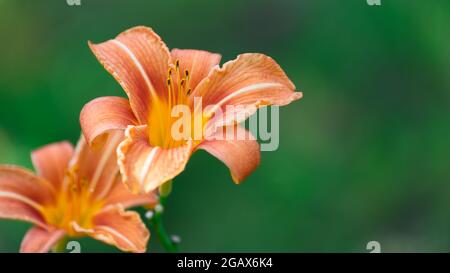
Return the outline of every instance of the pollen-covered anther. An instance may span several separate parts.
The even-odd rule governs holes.
[[[83,177],[80,182],[80,184],[82,188],[86,188],[88,186],[89,182],[87,178]]]
[[[185,70],[185,78],[186,88],[190,87],[189,86],[189,83],[190,75],[188,70]]]
[[[190,73],[187,69],[183,72],[180,68],[180,61],[176,59],[175,65],[171,65],[168,69],[166,82],[167,86],[168,98],[169,106],[176,104],[182,104],[186,102],[187,96],[191,93],[191,89],[189,83]]]
[[[71,191],[75,193],[76,192],[78,192],[78,188],[79,189],[77,185],[74,183],[72,183],[71,186]]]

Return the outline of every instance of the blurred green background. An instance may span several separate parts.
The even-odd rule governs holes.
[[[280,145],[278,151],[262,153],[261,166],[240,186],[233,185],[227,167],[203,151],[195,154],[182,174],[176,179],[165,217],[167,230],[182,237],[181,251],[194,252],[270,252],[366,252],[367,241],[380,241],[382,251],[433,252],[450,252],[450,217],[449,208],[450,186],[450,1],[381,0],[381,6],[370,6],[363,0],[209,1],[167,0],[163,1],[81,0],[81,6],[68,6],[65,0],[37,1],[0,0],[0,162],[31,167],[29,151],[44,144],[65,139],[75,142],[80,134],[78,115],[82,106],[95,97],[107,95],[123,95],[120,86],[101,66],[89,50],[87,40],[102,42],[135,25],[147,25],[155,29],[170,48],[196,48],[222,53],[224,62],[243,52],[259,52],[273,56],[304,95],[302,100],[280,109]],[[0,252],[17,252],[22,238],[30,224],[1,220],[0,225]],[[82,252],[118,250],[90,239],[82,239]],[[162,251],[157,238],[152,236],[149,251]]]

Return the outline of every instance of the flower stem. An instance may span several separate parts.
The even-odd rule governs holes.
[[[172,190],[172,180],[170,180],[166,182],[159,187],[159,191],[160,197],[166,199],[170,194]]]
[[[158,238],[160,242],[166,251],[170,253],[178,252],[178,246],[172,239],[165,229],[163,223],[163,216],[164,210],[168,197],[171,192],[172,188],[172,181],[168,181],[162,185],[159,190],[160,196],[160,204],[155,207],[154,211],[154,215],[151,219],[150,225],[151,224],[155,230]]]
[[[165,229],[163,223],[162,218],[162,214],[157,213],[152,221],[158,237],[160,242],[164,248],[167,252],[172,253],[178,252],[178,248],[177,246],[172,240],[170,236]]]
[[[69,237],[65,236],[59,240],[54,246],[52,249],[52,252],[55,253],[65,253],[66,249],[66,244],[68,240],[68,238]]]

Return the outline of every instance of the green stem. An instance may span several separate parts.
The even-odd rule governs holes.
[[[52,252],[55,253],[65,253],[66,251],[66,245],[69,237],[65,236],[59,240],[56,245],[52,248]]]
[[[160,242],[166,251],[170,253],[178,252],[178,248],[177,244],[172,241],[171,236],[167,232],[164,227],[163,222],[163,214],[167,199],[167,198],[171,192],[172,188],[172,181],[168,181],[162,185],[159,189],[160,197],[160,204],[161,208],[159,209],[155,208],[153,217],[150,223],[156,231],[157,236]]]
[[[165,229],[162,220],[162,216],[161,214],[159,215],[155,215],[155,217],[153,220],[153,224],[160,242],[164,248],[167,252],[172,253],[178,252],[178,248],[177,246],[172,240],[170,236]]]
[[[166,199],[170,194],[172,190],[172,180],[170,180],[166,182],[159,187],[159,191],[160,197],[166,200]]]

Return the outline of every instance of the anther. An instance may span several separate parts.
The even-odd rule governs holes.
[[[85,187],[88,185],[88,181],[87,178],[82,178],[81,181],[81,187]]]

